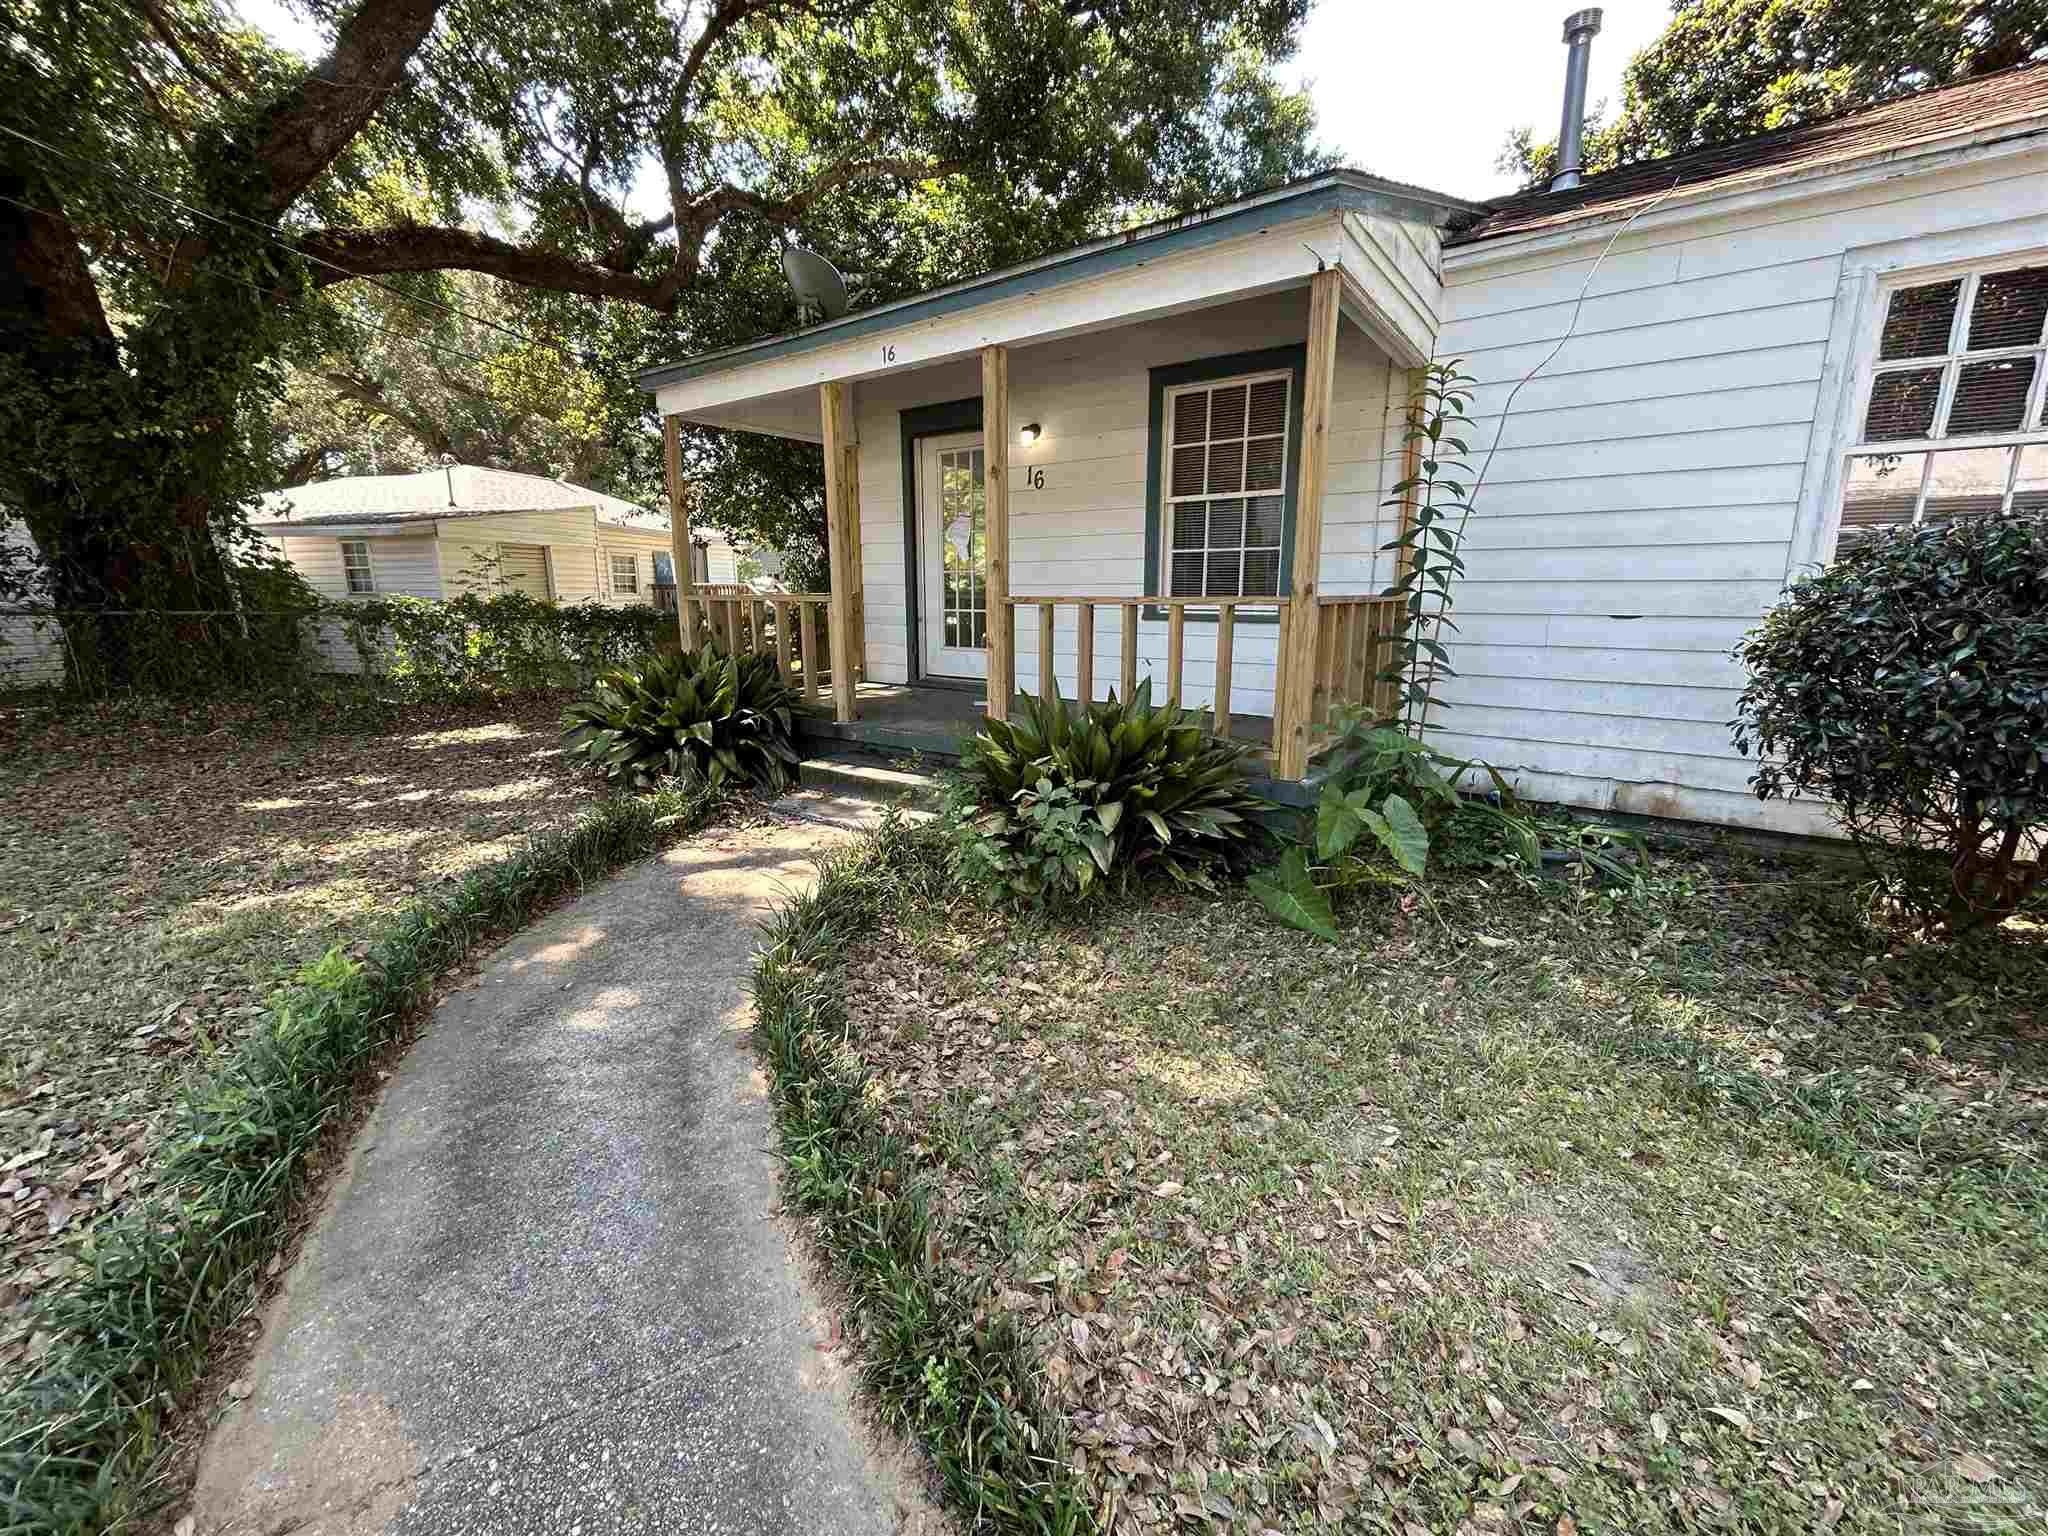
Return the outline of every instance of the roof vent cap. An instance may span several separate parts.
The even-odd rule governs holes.
[[[1603,10],[1593,6],[1573,13],[1564,21],[1563,38],[1569,50],[1562,118],[1558,143],[1558,165],[1549,190],[1558,191],[1576,187],[1582,182],[1583,160],[1582,140],[1591,40],[1601,29]]]

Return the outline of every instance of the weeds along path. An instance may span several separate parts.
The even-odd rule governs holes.
[[[541,1529],[895,1532],[915,1482],[857,1432],[826,1323],[778,1222],[773,1125],[747,1037],[746,982],[761,916],[811,875],[813,858],[847,834],[813,824],[774,823],[707,835],[592,889],[500,950],[471,983],[444,1002],[385,1090],[264,1328],[261,1342],[203,1456],[192,1509],[197,1529],[522,1533]]]

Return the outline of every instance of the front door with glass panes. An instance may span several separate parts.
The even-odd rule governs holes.
[[[989,622],[987,576],[985,449],[980,432],[924,438],[919,441],[918,478],[922,673],[930,677],[976,679],[986,677],[986,647]]]

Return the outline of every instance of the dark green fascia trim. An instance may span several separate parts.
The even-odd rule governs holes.
[[[1190,216],[1100,240],[1017,270],[999,271],[932,294],[888,304],[788,335],[768,338],[644,370],[635,377],[639,388],[650,393],[661,386],[807,351],[1103,275],[1280,224],[1335,211],[1378,213],[1440,225],[1455,214],[1484,214],[1485,206],[1385,181],[1355,171],[1339,170],[1308,178],[1296,186],[1247,200],[1246,206]]]
[[[1162,462],[1164,442],[1163,395],[1168,388],[1249,373],[1290,369],[1292,374],[1288,430],[1279,586],[1282,594],[1289,591],[1301,443],[1301,403],[1305,386],[1306,342],[1213,357],[1150,369],[1147,453],[1144,591],[1163,595],[1163,527]],[[1245,613],[1236,621],[1242,624],[1277,623],[1277,616]],[[1185,615],[1189,622],[1215,622],[1214,615],[1190,611]],[[1146,620],[1164,620],[1166,611],[1154,605],[1144,610]]]
[[[917,562],[916,439],[983,428],[983,403],[980,396],[974,397],[908,409],[900,411],[908,660],[907,672],[912,682],[923,680],[920,635],[921,572]]]

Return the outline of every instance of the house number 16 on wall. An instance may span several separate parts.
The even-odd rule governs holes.
[[[1043,467],[1027,467],[1022,470],[1021,479],[1023,488],[1033,490],[1042,489],[1045,482],[1045,473]]]

